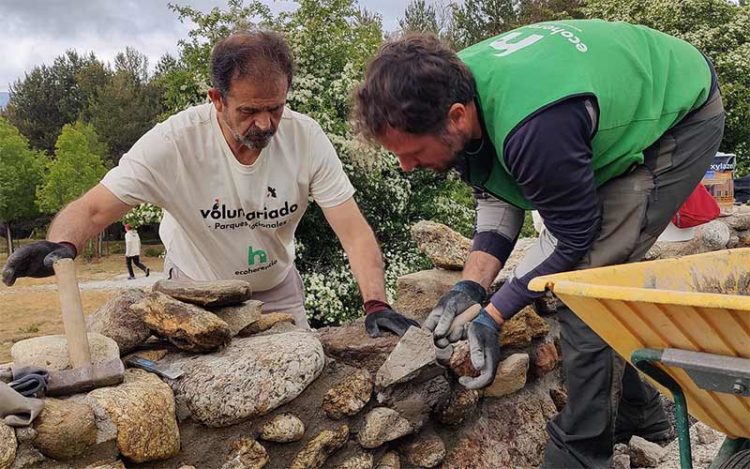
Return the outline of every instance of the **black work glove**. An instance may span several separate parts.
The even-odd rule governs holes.
[[[494,380],[500,360],[500,351],[499,336],[501,327],[483,308],[480,313],[467,327],[467,333],[469,344],[471,361],[474,368],[480,371],[480,375],[475,378],[468,376],[459,377],[459,383],[469,389],[479,389],[490,385]]]
[[[381,337],[381,329],[387,330],[399,336],[403,336],[411,326],[419,327],[419,323],[411,319],[407,318],[393,310],[388,304],[377,300],[371,300],[365,303],[365,309],[366,313],[365,326],[366,331],[370,337]]]
[[[2,271],[2,279],[5,284],[9,286],[13,285],[18,277],[33,277],[37,278],[50,276],[54,274],[53,267],[54,261],[63,258],[69,258],[74,259],[77,254],[76,248],[72,243],[66,242],[57,243],[48,241],[40,241],[20,248],[9,257]]]
[[[485,289],[478,283],[470,280],[462,280],[454,285],[440,300],[430,313],[425,321],[424,326],[426,329],[432,331],[436,342],[439,346],[443,347],[448,344],[448,339],[446,336],[455,317],[474,305],[480,303],[484,300],[486,293]]]

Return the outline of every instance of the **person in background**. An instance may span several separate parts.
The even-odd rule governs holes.
[[[125,224],[124,226],[126,231],[125,236],[125,245],[126,251],[125,255],[126,259],[126,264],[128,272],[128,280],[133,280],[135,277],[133,269],[133,264],[134,264],[145,273],[146,278],[150,275],[150,269],[142,263],[140,261],[140,253],[141,245],[140,238],[136,230],[132,228],[130,224]]]

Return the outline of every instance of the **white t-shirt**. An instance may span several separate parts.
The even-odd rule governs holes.
[[[125,256],[128,257],[139,256],[140,254],[141,244],[139,236],[136,231],[132,230],[125,232],[125,243],[126,249]]]
[[[287,275],[295,259],[294,238],[295,230],[311,199],[324,208],[340,205],[353,197],[354,190],[331,143],[318,124],[306,116],[285,108],[275,136],[252,165],[241,165],[234,156],[221,131],[213,103],[191,107],[171,117],[145,134],[104,178],[101,183],[126,204],[152,203],[166,210],[159,232],[169,257],[181,271],[194,280],[241,279],[249,281],[256,292],[276,287]]]

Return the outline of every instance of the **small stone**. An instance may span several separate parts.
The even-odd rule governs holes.
[[[141,301],[132,305],[131,310],[138,314],[155,334],[168,340],[180,349],[193,352],[205,352],[212,351],[227,344],[231,338],[229,326],[214,314],[194,305],[176,300],[160,292],[154,292],[149,294]]]
[[[630,458],[629,454],[616,454],[611,458],[609,469],[631,469]]]
[[[163,293],[175,299],[205,307],[214,307],[238,304],[250,299],[252,294],[251,286],[248,282],[240,280],[193,281],[158,280],[153,287],[153,291]]]
[[[460,341],[454,344],[454,351],[448,365],[451,370],[458,376],[466,376],[475,377],[479,376],[480,372],[474,368],[471,362],[470,353],[468,342],[464,340],[465,341]]]
[[[411,433],[414,431],[412,424],[406,419],[402,417],[395,411],[386,407],[378,407],[373,409],[366,415],[361,429],[358,435],[358,440],[361,446],[368,449],[375,448],[385,443],[396,439]]]
[[[287,313],[276,312],[272,313],[261,314],[260,318],[250,324],[239,332],[239,336],[243,337],[259,333],[270,329],[276,325],[283,322],[294,324],[294,317]]]
[[[155,349],[153,350],[142,350],[123,357],[123,362],[127,362],[128,359],[132,357],[137,357],[156,362],[164,358],[167,354],[169,350],[163,349]]]
[[[290,413],[285,413],[276,416],[274,419],[264,425],[261,431],[260,439],[280,443],[292,442],[301,440],[304,435],[305,429],[304,423],[297,417]]]
[[[476,390],[472,390],[461,387],[457,387],[453,391],[447,405],[438,413],[437,417],[440,422],[447,425],[455,425],[459,424],[476,409],[479,401],[479,392]]]
[[[45,455],[51,458],[64,460],[73,458],[82,454],[87,449],[96,443],[97,435],[97,427],[94,412],[89,406],[74,401],[47,398],[44,403],[44,408],[33,424],[36,435],[32,444]]]
[[[501,397],[510,394],[519,390],[525,386],[527,373],[529,365],[529,355],[524,353],[518,353],[510,356],[500,363],[497,373],[493,382],[485,389],[484,394],[487,397]]]
[[[630,460],[632,465],[636,467],[656,467],[665,454],[665,450],[660,445],[648,441],[638,436],[633,436],[629,443]]]
[[[416,242],[418,249],[426,255],[433,263],[437,267],[450,270],[462,270],[471,249],[471,241],[445,225],[438,223],[422,220],[411,227],[411,237]]]
[[[336,466],[335,465],[335,469],[373,469],[374,459],[372,453],[360,453],[347,459],[342,463]]]
[[[138,289],[128,289],[112,298],[86,318],[87,330],[91,332],[98,333],[111,338],[117,343],[121,354],[126,354],[143,342],[151,335],[150,329],[137,314],[130,310],[130,306],[140,301],[145,297],[145,293]]]
[[[396,288],[397,292],[396,296],[397,300],[395,306],[396,310],[408,317],[421,322],[425,319],[438,302],[442,296],[452,288],[454,284],[461,280],[461,272],[438,269],[432,269],[405,275],[397,279]]]
[[[555,406],[555,407],[558,412],[562,411],[565,406],[566,406],[568,397],[566,391],[562,389],[558,388],[553,388],[549,390],[550,396]]]
[[[322,467],[330,455],[346,444],[349,436],[349,429],[347,425],[342,425],[334,430],[324,430],[304,446],[302,450],[297,454],[290,465],[290,469],[316,469]]]
[[[433,433],[427,436],[420,436],[406,443],[400,445],[399,450],[405,457],[410,464],[421,467],[431,468],[440,464],[444,459],[446,455],[446,448],[442,439]]]
[[[532,372],[536,378],[540,378],[556,368],[559,361],[559,356],[553,340],[546,340],[537,345],[532,354],[533,359]]]
[[[549,326],[530,306],[523,309],[511,319],[504,323],[501,334],[500,342],[503,347],[520,347],[528,345],[532,339],[542,337],[548,334],[550,330]]]
[[[234,450],[230,455],[229,460],[220,467],[223,469],[262,469],[269,461],[269,457],[265,448],[258,442],[250,438],[243,437],[233,442],[232,446]]]
[[[0,468],[5,468],[10,467],[16,457],[16,455],[18,444],[13,428],[0,421]]]
[[[391,451],[386,453],[383,457],[378,463],[375,469],[400,469],[400,461],[398,453]]]
[[[328,417],[334,419],[339,419],[357,414],[370,400],[373,389],[373,382],[369,372],[361,369],[343,379],[339,384],[328,390],[324,396],[322,407]]]
[[[697,422],[692,426],[691,430],[695,432],[698,443],[704,445],[710,444],[716,442],[720,438],[721,434],[701,422]]]
[[[244,329],[251,324],[261,319],[263,302],[256,300],[250,300],[241,304],[216,308],[211,310],[217,317],[226,322],[230,329],[232,336],[236,336]]]
[[[49,371],[58,371],[70,368],[70,362],[66,339],[64,335],[49,335],[18,341],[11,349],[11,355],[16,366],[37,366],[45,368]],[[120,357],[119,349],[116,342],[111,338],[95,333],[88,333],[88,338],[92,363],[96,366]]]
[[[428,331],[412,326],[406,332],[377,373],[375,382],[378,388],[383,389],[398,383],[409,381],[420,375],[426,376],[435,375],[435,371],[441,369],[437,363],[437,358],[432,334]]]
[[[729,227],[721,221],[717,220],[714,220],[697,228],[698,236],[702,241],[704,252],[725,249],[730,240],[731,234]]]

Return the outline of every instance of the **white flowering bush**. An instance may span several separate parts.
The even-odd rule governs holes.
[[[145,203],[137,206],[132,209],[123,216],[122,221],[123,224],[130,224],[133,228],[137,229],[142,226],[150,224],[157,224],[161,222],[163,215],[163,210],[160,208],[152,204]]]

